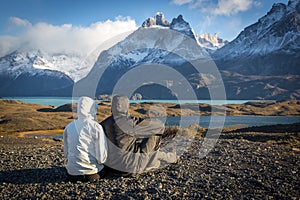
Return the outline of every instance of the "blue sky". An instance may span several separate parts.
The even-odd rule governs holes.
[[[274,3],[283,3],[287,4],[289,0],[126,0],[109,0],[107,1],[95,0],[1,0],[0,15],[0,56],[23,44],[34,43],[38,46],[45,46],[50,44],[43,44],[43,37],[49,40],[54,37],[59,38],[61,33],[64,41],[70,39],[62,34],[69,34],[75,40],[80,40],[80,34],[83,33],[88,38],[101,42],[101,38],[97,38],[97,34],[104,39],[108,38],[107,32],[116,33],[137,28],[147,18],[152,16],[157,12],[163,12],[167,20],[171,22],[172,18],[182,14],[185,20],[188,21],[196,33],[218,33],[221,38],[229,40],[233,39],[247,26],[255,22],[269,11]],[[91,49],[92,44],[80,44],[85,47],[89,46]],[[67,41],[67,43],[74,44],[74,41]],[[54,42],[48,41],[51,45]]]

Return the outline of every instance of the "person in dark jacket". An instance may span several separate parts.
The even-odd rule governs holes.
[[[176,162],[176,155],[172,154],[167,155],[164,153],[158,151],[161,137],[164,131],[164,124],[159,120],[144,120],[132,117],[128,114],[129,106],[129,100],[127,96],[117,95],[112,98],[112,115],[101,122],[103,128],[107,138],[108,148],[108,157],[105,166],[116,175],[127,176],[133,174],[140,173],[160,167],[160,159],[163,159],[167,162]]]

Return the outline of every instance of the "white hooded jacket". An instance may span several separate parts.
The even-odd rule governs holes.
[[[96,121],[97,106],[98,106],[94,100],[88,97],[80,97],[78,101],[77,109],[78,119],[68,124],[64,131],[63,135],[64,141],[64,155],[67,161],[66,169],[70,175],[84,175],[93,174],[97,173],[103,169],[103,164],[106,160],[107,156],[107,144],[106,137],[101,125]]]

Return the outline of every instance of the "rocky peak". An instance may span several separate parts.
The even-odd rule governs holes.
[[[295,8],[300,5],[300,1],[298,0],[289,0],[288,5],[289,6]]]
[[[173,18],[173,19],[170,26],[173,29],[179,28],[184,29],[191,29],[190,25],[189,24],[189,23],[184,20],[182,15],[180,14],[177,18]]]
[[[233,42],[238,43],[240,42],[245,43],[255,43],[264,38],[271,37],[273,36],[279,39],[290,32],[295,32],[300,30],[299,21],[299,12],[297,12],[296,7],[292,7],[292,5],[296,6],[300,6],[299,0],[290,0],[288,5],[282,3],[278,3],[274,4],[268,13],[264,16],[259,19],[258,22],[245,28],[240,34]]]
[[[170,29],[175,30],[184,34],[194,39],[196,39],[193,29],[190,27],[189,23],[184,20],[182,15],[177,16],[179,17],[173,19],[170,25]]]
[[[204,33],[206,34],[201,34],[199,38],[199,40],[201,40],[209,42],[214,46],[215,46],[219,43],[219,39],[220,40],[218,35],[217,33],[213,34],[208,34]]]
[[[182,15],[180,15],[176,18],[173,18],[171,24],[165,19],[164,15],[160,12],[159,12],[153,17],[149,18],[143,22],[142,26],[143,28],[156,27],[160,27],[169,28],[172,30],[174,30],[184,34],[188,36],[197,41],[195,34],[193,30],[190,26],[189,23],[184,20]]]
[[[247,27],[240,33],[238,37],[226,45],[214,52],[213,56],[216,61],[223,69],[237,71],[246,74],[258,74],[262,75],[279,74],[299,74],[298,65],[299,67],[299,51],[300,47],[299,43],[300,39],[299,30],[300,32],[299,13],[297,10],[300,0],[295,1],[289,1],[289,5],[278,3],[273,5],[269,12],[255,23]],[[291,5],[297,5],[296,7],[292,7]]]
[[[264,16],[257,21],[260,23],[262,23],[265,28],[269,27],[270,26],[275,22],[279,21],[281,18],[285,16],[286,12],[286,5],[281,3],[277,3],[275,4],[274,4],[269,12]]]
[[[170,25],[170,24],[165,18],[163,14],[164,13],[159,12],[154,16],[149,18],[143,22],[142,27],[149,27],[158,26],[169,27]]]
[[[219,37],[217,33],[213,34],[203,33],[205,34],[201,34],[198,39],[199,43],[206,48],[211,50],[215,50],[222,47],[223,46],[229,42],[220,38]]]

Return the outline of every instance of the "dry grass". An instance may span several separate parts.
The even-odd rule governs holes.
[[[163,138],[172,138],[176,136],[178,136],[188,138],[203,137],[203,133],[207,130],[206,129],[197,124],[193,124],[189,126],[184,128],[181,128],[177,126],[174,126],[166,127],[163,135]]]
[[[61,112],[57,113],[53,112],[42,112],[37,110],[42,108],[46,108],[50,109],[53,108],[49,106],[45,106],[34,104],[26,104],[19,101],[10,101],[0,100],[0,108],[1,112],[0,117],[0,133],[8,133],[39,130],[44,130],[63,129],[66,125],[68,123],[72,120],[72,113],[68,112]]]
[[[252,102],[240,105],[236,105],[232,104],[226,105],[227,109],[227,115],[258,115],[279,116],[283,116],[300,115],[300,101],[296,100],[291,100],[289,101],[268,102]]]
[[[49,130],[64,129],[64,127],[74,119],[73,113],[71,111],[72,106],[69,106],[70,110],[68,110],[68,106],[64,107],[66,108],[65,112],[58,112],[58,109],[48,106],[33,104],[28,104],[15,100],[0,100],[0,134],[41,130]],[[300,115],[300,101],[291,101],[252,103],[238,105],[214,106],[214,107],[217,112],[213,114],[222,114],[226,106],[226,110],[227,114],[232,115]],[[169,116],[205,115],[211,115],[211,106],[207,104],[188,104],[180,105],[168,103],[159,103],[161,109]],[[142,103],[138,104],[131,104],[130,109],[130,114],[137,117],[148,117],[148,109],[158,103]],[[97,120],[101,121],[111,114],[111,102],[99,103],[99,107],[97,116]],[[192,135],[191,131],[181,130],[183,134]]]

